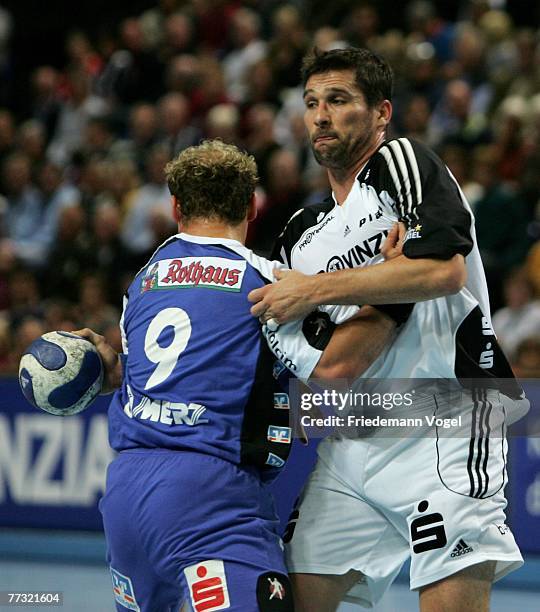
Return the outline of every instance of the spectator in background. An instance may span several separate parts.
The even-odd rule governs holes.
[[[495,310],[502,305],[502,279],[515,267],[523,263],[530,245],[527,235],[527,226],[528,218],[525,203],[497,178],[495,151],[489,147],[477,148],[474,155],[472,177],[480,188],[479,192],[480,196],[476,202],[471,202],[475,212],[477,240],[484,265],[487,280],[491,290],[490,295],[492,309]]]
[[[7,210],[2,224],[5,234],[3,239],[8,239],[11,247],[16,258],[28,266],[36,268],[46,264],[45,256],[50,245],[50,236],[41,232],[44,210],[42,196],[32,182],[30,161],[28,157],[21,153],[14,153],[5,160],[1,170],[7,198]]]
[[[10,309],[8,318],[11,329],[15,331],[28,319],[34,319],[43,320],[44,316],[44,306],[36,275],[34,272],[24,268],[16,268],[10,271],[9,278],[9,305]]]
[[[303,57],[308,47],[308,41],[302,18],[298,9],[290,5],[285,5],[276,9],[272,17],[273,36],[268,49],[268,58],[272,66],[274,82],[279,90],[295,87],[300,84],[300,71]]]
[[[192,100],[200,83],[200,61],[198,57],[192,54],[181,54],[173,57],[167,62],[165,78],[166,87],[169,92],[179,92],[186,96],[190,101],[190,107],[192,104]]]
[[[29,317],[23,321],[17,329],[12,331],[12,349],[7,361],[7,370],[12,374],[17,372],[22,355],[27,349],[29,345],[47,331],[44,323],[41,318],[37,318]]]
[[[120,237],[121,227],[121,216],[119,207],[112,202],[103,202],[97,206],[92,219],[92,229],[89,244],[89,270],[99,270],[103,279],[107,301],[116,306],[121,306],[125,282],[125,278],[129,271],[134,275],[145,262],[133,261],[123,244]]]
[[[107,106],[104,100],[91,92],[91,78],[84,70],[76,70],[69,73],[69,80],[71,92],[70,98],[61,105],[60,111],[55,131],[47,152],[48,157],[57,163],[62,164],[68,163],[75,152],[80,150],[83,144],[85,128],[90,118],[106,114]]]
[[[296,210],[300,209],[307,195],[302,183],[298,161],[294,154],[288,150],[278,149],[272,153],[268,161],[267,168],[266,198],[263,206],[257,206],[257,217],[250,225],[247,245],[261,255],[268,257],[278,236],[287,222]]]
[[[257,62],[266,56],[267,45],[260,37],[260,29],[261,25],[259,16],[252,10],[245,8],[241,8],[232,16],[230,35],[234,49],[226,55],[223,64],[227,94],[230,99],[236,102],[242,102],[246,95],[246,77],[250,68]]]
[[[79,205],[81,201],[80,193],[78,189],[64,179],[62,167],[50,161],[46,161],[39,170],[38,179],[38,185],[43,197],[43,217],[40,232],[46,240],[46,241],[49,250],[52,246],[58,231],[59,216],[62,209]],[[47,250],[46,256],[48,259],[49,253]]]
[[[171,222],[171,235],[174,231],[170,196],[165,178],[164,170],[166,163],[170,160],[169,149],[162,145],[156,145],[151,150],[147,158],[146,167],[146,181],[137,191],[126,211],[121,231],[121,240],[128,252],[137,257],[137,261],[149,256],[157,244],[158,237],[154,233],[151,221],[152,217],[162,215]],[[145,263],[141,261],[141,266]]]
[[[41,66],[34,71],[31,81],[32,87],[31,105],[30,112],[31,116],[45,126],[47,144],[51,140],[55,132],[61,107],[61,101],[59,95],[59,85],[60,77],[58,71],[54,68],[50,66]]]
[[[511,361],[516,357],[518,347],[522,341],[531,336],[540,336],[540,302],[534,299],[533,289],[524,267],[510,272],[504,282],[504,290],[505,306],[496,312],[493,317],[493,326],[500,344]]]
[[[426,97],[422,95],[414,95],[408,101],[405,107],[402,118],[402,130],[405,137],[411,138],[427,144],[429,138],[428,133],[430,114],[430,110],[428,101]]]
[[[19,151],[28,157],[34,172],[37,168],[37,166],[44,160],[46,141],[46,133],[44,127],[39,121],[33,120],[28,120],[21,124],[18,129],[16,138]]]
[[[156,106],[143,102],[133,106],[129,114],[129,120],[127,128],[127,138],[115,141],[110,148],[110,157],[115,158],[129,157],[135,163],[140,174],[144,172],[146,158],[150,149],[157,143],[158,137],[158,116]]]
[[[406,19],[410,32],[410,37],[415,40],[428,42],[433,46],[438,62],[442,64],[451,60],[454,55],[454,49],[455,29],[453,25],[445,21],[438,16],[434,3],[426,0],[417,0],[409,3],[406,8]]]
[[[162,58],[165,62],[174,57],[181,54],[190,54],[194,49],[194,27],[191,19],[185,12],[177,11],[168,16],[165,21],[165,37],[163,43]]]
[[[16,134],[14,118],[11,112],[5,109],[0,109],[0,165],[4,166],[4,161],[10,154],[14,152],[15,142],[15,134]],[[5,184],[2,192],[5,193]]]
[[[239,132],[240,118],[240,114],[238,108],[232,104],[220,104],[213,107],[208,113],[206,118],[205,133],[205,137],[209,139],[219,139],[226,143],[233,144],[239,144],[240,140]]]
[[[106,328],[112,325],[118,325],[118,322],[120,314],[119,310],[108,303],[107,298],[106,284],[100,273],[88,273],[79,278],[79,290],[78,301],[74,309],[74,316],[76,325],[91,325],[91,328],[99,334],[103,334]]]
[[[143,101],[155,102],[163,93],[163,65],[156,56],[156,54],[148,48],[139,19],[130,17],[124,20],[120,26],[121,48],[113,53],[100,79],[99,88],[104,96],[123,105],[128,105]]]
[[[343,22],[341,29],[347,42],[350,46],[362,48],[363,47],[373,50],[377,49],[379,44],[378,37],[379,20],[379,15],[375,4],[368,1],[363,1],[354,6],[347,15]]]
[[[529,279],[533,288],[534,296],[539,299],[540,295],[540,239],[533,246],[530,250],[526,262],[526,267]]]
[[[104,190],[97,196],[95,204],[96,206],[104,202],[111,202],[117,206],[123,217],[131,207],[137,196],[140,186],[140,178],[135,164],[132,160],[125,158],[121,158],[104,162],[105,178]],[[91,212],[92,217],[95,213],[95,207]]]
[[[522,378],[540,378],[540,337],[536,336],[525,340],[517,347],[516,354],[512,367],[516,376]]]
[[[491,140],[491,135],[486,118],[482,113],[474,113],[472,109],[472,93],[470,85],[464,80],[454,79],[447,84],[443,97],[435,109],[430,120],[429,133],[430,144],[435,147],[445,144],[453,144],[465,147],[472,147],[482,144],[488,144]]]
[[[202,56],[198,65],[199,70],[198,77],[198,87],[193,93],[191,97],[191,108],[194,121],[204,121],[204,118],[210,109],[217,104],[232,102],[230,98],[227,94],[225,86],[225,79],[222,66],[219,61],[209,56]]]
[[[274,130],[275,110],[269,104],[257,104],[251,108],[247,114],[246,121],[246,131],[245,144],[247,149],[254,157],[256,161],[259,173],[261,186],[266,187],[268,170],[267,167],[268,162],[273,153],[281,147],[276,141]]]
[[[90,241],[87,224],[87,215],[82,206],[72,206],[61,209],[59,215],[57,236],[50,254],[46,274],[46,297],[61,296],[74,303],[77,298],[79,281],[82,274],[89,269],[91,264]]]
[[[168,149],[170,159],[186,148],[195,144],[199,141],[201,134],[199,130],[190,122],[191,118],[190,106],[187,98],[182,94],[177,92],[167,94],[158,101],[159,123],[162,128],[162,136],[160,143]]]

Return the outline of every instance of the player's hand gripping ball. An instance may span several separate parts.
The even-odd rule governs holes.
[[[104,370],[101,359],[94,345],[89,341],[79,336],[60,331],[46,333],[31,344],[21,359],[19,370],[19,381],[24,396],[31,404],[52,414],[63,416],[73,415],[87,408],[99,393],[102,387]]]

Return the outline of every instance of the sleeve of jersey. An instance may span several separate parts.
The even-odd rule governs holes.
[[[302,214],[303,209],[300,209],[290,218],[282,232],[276,240],[271,254],[270,259],[280,261],[290,268],[292,268],[291,259],[291,252],[297,237],[297,222],[293,221]]]
[[[332,336],[337,324],[344,322],[358,312],[359,308],[355,306],[327,306],[313,312],[304,319],[280,325],[276,328],[271,328],[267,325],[263,325],[263,333],[271,350],[284,366],[298,378],[305,381],[311,376]]]
[[[381,175],[383,183],[382,188],[388,191],[395,203],[399,219],[404,222],[407,230],[403,248],[403,254],[410,258],[424,258],[449,259],[458,253],[465,256],[471,251],[473,244],[471,233],[471,215],[465,207],[457,184],[442,161],[431,151],[423,145],[405,138],[388,141],[379,151],[385,162],[385,167]]]

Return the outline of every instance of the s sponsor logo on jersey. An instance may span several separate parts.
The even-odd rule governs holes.
[[[303,235],[302,241],[297,245],[300,251],[311,243],[314,237],[330,222],[334,219],[334,215],[328,215],[322,222],[319,226],[310,231]]]
[[[349,268],[357,267],[369,262],[371,259],[380,254],[381,246],[383,241],[388,234],[388,230],[383,230],[365,240],[361,243],[349,249],[347,252],[340,255],[333,255],[327,262],[325,269],[319,272],[331,272]]]
[[[141,281],[141,292],[174,288],[186,288],[201,287],[236,292],[240,291],[247,264],[246,260],[235,260],[219,257],[184,257],[186,258],[165,259],[154,263],[148,267]]]
[[[196,612],[210,612],[229,608],[230,604],[228,588],[223,560],[208,560],[185,568],[184,571],[191,599],[192,608]]]
[[[268,441],[278,443],[290,444],[291,442],[292,431],[290,427],[286,427],[270,425],[267,431],[267,437]]]
[[[113,591],[116,602],[129,610],[140,612],[140,609],[135,597],[134,590],[130,578],[122,574],[110,566],[111,578],[112,576]]]

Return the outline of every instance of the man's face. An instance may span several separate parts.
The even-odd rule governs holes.
[[[354,165],[378,140],[377,119],[377,107],[369,108],[363,94],[356,84],[354,70],[333,70],[328,72],[312,75],[307,81],[304,96],[305,109],[304,118],[314,155],[319,164],[332,169],[342,169]]]

